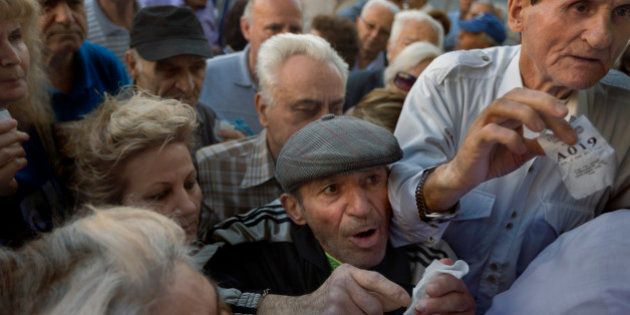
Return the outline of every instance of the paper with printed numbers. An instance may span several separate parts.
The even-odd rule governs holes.
[[[559,166],[563,181],[570,194],[576,199],[582,199],[613,184],[614,177],[616,170],[616,158],[615,151],[585,116],[570,120],[570,125],[574,128],[578,137],[577,143],[573,145],[565,144],[547,130],[539,135],[538,141],[545,152],[546,156],[551,159]]]
[[[11,119],[12,117],[7,109],[0,108],[0,121],[7,120]]]

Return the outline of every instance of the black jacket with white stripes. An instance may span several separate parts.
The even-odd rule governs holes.
[[[204,242],[208,244],[196,255],[196,260],[203,265],[204,272],[218,283],[222,297],[235,314],[255,314],[263,292],[281,295],[297,296],[311,293],[321,286],[330,275],[332,271],[323,250],[308,227],[294,224],[279,203],[275,202],[267,206],[255,209],[246,214],[233,217],[217,225]],[[446,243],[440,242],[435,246],[413,245],[397,248],[388,245],[384,260],[373,269],[409,291],[420,280],[425,268],[435,259],[456,257]]]

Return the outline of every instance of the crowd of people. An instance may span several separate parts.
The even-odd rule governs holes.
[[[458,1],[332,0],[0,0],[0,314],[455,314],[625,314],[630,312],[630,274],[624,260],[630,257],[630,124],[630,0],[567,1],[563,0]],[[461,278],[434,266],[467,266]],[[563,153],[549,154],[542,138],[554,140]],[[579,180],[591,189],[578,196],[570,180]],[[584,119],[596,130],[586,138]],[[426,291],[416,297],[416,285]],[[596,178],[602,169],[610,176]],[[608,160],[598,154],[612,152]]]

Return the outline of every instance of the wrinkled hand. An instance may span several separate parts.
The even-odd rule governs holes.
[[[19,170],[26,166],[27,162],[25,158],[25,152],[20,143],[28,140],[28,134],[17,130],[17,121],[13,119],[0,121],[0,196],[5,196],[13,194],[17,189],[17,182],[14,177]]]
[[[454,158],[449,162],[437,168],[434,173],[428,178],[425,187],[425,195],[435,199],[426,201],[430,209],[443,210],[455,204],[460,197],[483,182],[493,178],[505,175],[515,170],[535,156],[545,154],[535,139],[528,139],[523,136],[523,126],[533,131],[540,132],[548,128],[562,141],[572,145],[577,139],[576,133],[563,118],[567,115],[568,109],[562,101],[544,92],[528,89],[518,88],[509,92],[503,97],[496,100],[481,113],[469,130],[467,135]],[[437,190],[445,190],[445,194],[432,196]]]
[[[304,296],[304,302],[319,308],[315,313],[320,314],[382,314],[402,307],[406,307],[411,301],[410,297],[404,289],[396,284],[390,281],[380,274],[376,272],[359,269],[347,264],[344,264],[335,269],[325,283],[320,286],[320,288],[311,294]]]
[[[474,314],[475,308],[475,303],[464,282],[449,274],[440,274],[434,278],[427,284],[426,291],[427,297],[422,299],[415,305],[416,315],[441,314]],[[453,261],[449,259],[441,259],[444,264],[452,265]]]

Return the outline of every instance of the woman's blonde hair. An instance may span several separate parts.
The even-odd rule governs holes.
[[[165,293],[167,286],[173,279],[176,265],[182,262],[196,270],[188,253],[185,234],[181,227],[171,220],[153,211],[122,207],[107,209],[88,208],[88,215],[55,230],[41,239],[31,242],[17,252],[0,248],[0,309],[16,314],[148,314],[154,301]]]
[[[364,97],[361,100],[353,109],[351,113],[352,116],[365,120],[385,128],[389,130],[393,133],[400,115],[406,95],[399,92],[395,92],[385,88],[379,88],[373,90]]]
[[[74,167],[73,186],[79,194],[79,201],[95,204],[121,204],[124,188],[120,171],[128,159],[145,150],[173,143],[185,143],[190,149],[193,144],[194,133],[198,125],[195,110],[190,106],[173,99],[164,99],[144,93],[138,93],[125,100],[120,100],[107,96],[104,103],[82,120],[76,123],[68,132],[69,137],[67,145],[64,149],[67,155],[74,159]]]
[[[35,0],[0,0],[0,20],[5,21],[17,20],[21,27],[22,37],[30,55],[30,63],[27,75],[27,83],[28,91],[25,98],[8,106],[10,113],[19,123],[19,129],[26,131],[34,127],[39,134],[40,139],[51,159],[52,164],[56,167],[57,157],[53,134],[53,124],[54,118],[52,109],[49,103],[49,97],[46,88],[48,81],[42,62],[42,46],[38,24],[38,20],[41,13],[39,2]]]

